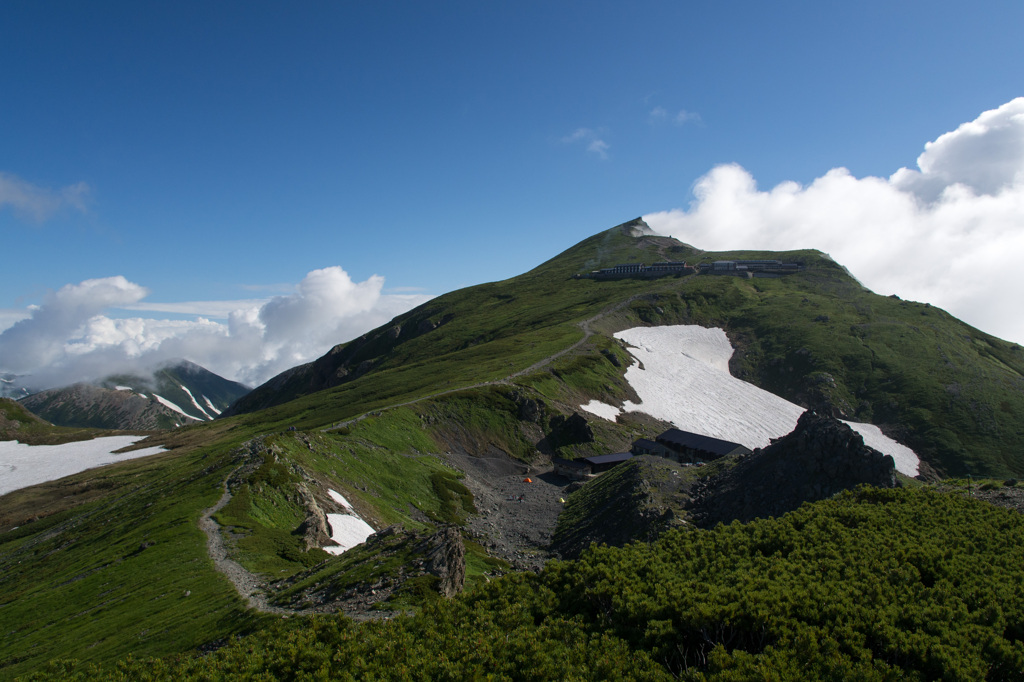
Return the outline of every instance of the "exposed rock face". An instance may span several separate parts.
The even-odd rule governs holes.
[[[520,420],[535,423],[540,423],[544,414],[544,404],[540,401],[526,396],[516,391],[511,396],[516,403],[517,407],[517,415]]]
[[[554,447],[590,442],[594,441],[594,434],[587,420],[576,412],[567,418],[558,414],[549,421],[550,432],[548,439]]]
[[[306,518],[294,533],[298,535],[302,535],[307,549],[321,548],[332,543],[330,530],[326,515],[305,483],[300,483],[297,487],[297,492],[301,497],[307,513]]]
[[[417,546],[416,550],[424,554],[424,567],[427,572],[439,578],[438,590],[443,597],[451,597],[462,592],[465,581],[465,548],[460,531],[454,525],[443,528],[427,538]]]
[[[550,549],[563,559],[575,559],[593,543],[621,546],[633,541],[652,541],[667,529],[682,524],[679,512],[688,500],[689,484],[680,473],[686,471],[681,464],[659,457],[642,454],[591,481],[565,488],[566,495],[572,493],[559,519]]]
[[[808,411],[801,416],[793,432],[775,441],[769,446],[744,457],[735,467],[703,483],[698,489],[694,506],[694,520],[700,525],[707,527],[737,519],[744,522],[757,518],[781,515],[798,507],[804,502],[824,499],[844,490],[863,484],[891,488],[897,485],[893,458],[864,445],[862,438],[847,425],[835,419]]]
[[[270,585],[276,596],[271,600],[280,607],[326,613],[341,611],[353,615],[375,613],[376,606],[404,588],[409,581],[429,575],[438,577],[434,587],[445,598],[461,593],[465,582],[465,548],[459,528],[452,526],[445,527],[430,535],[426,536],[395,526],[389,526],[369,536],[364,544],[350,551],[365,565],[373,565],[368,569],[369,576],[361,582],[351,584],[342,572],[295,591],[293,586],[304,582],[311,576],[320,575],[324,568],[320,565]],[[392,566],[396,558],[400,560],[397,569]]]

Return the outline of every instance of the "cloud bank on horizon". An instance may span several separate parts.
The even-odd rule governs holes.
[[[26,376],[33,388],[40,389],[100,378],[114,372],[144,371],[161,362],[179,358],[189,359],[224,377],[255,386],[286,369],[317,358],[337,343],[355,337],[432,298],[421,294],[383,294],[384,277],[375,275],[362,282],[354,282],[340,266],[309,271],[294,293],[263,300],[238,301],[234,307],[222,301],[185,303],[180,312],[197,313],[206,308],[209,315],[226,317],[224,322],[200,316],[193,320],[156,319],[143,317],[115,318],[105,314],[112,309],[148,310],[142,302],[149,290],[120,276],[92,279],[65,286],[49,294],[44,303],[0,333],[0,370]],[[174,313],[174,306],[154,304],[153,309]]]
[[[854,178],[846,168],[835,168],[806,186],[786,181],[767,191],[759,190],[753,175],[737,164],[718,165],[695,183],[689,208],[652,213],[643,217],[654,230],[708,250],[752,249],[783,250],[814,248],[827,252],[873,291],[936,304],[981,330],[1024,345],[1024,318],[1015,312],[1024,296],[1024,279],[1019,266],[1024,253],[1024,97],[1019,97],[927,143],[915,169],[901,168],[887,178]]]

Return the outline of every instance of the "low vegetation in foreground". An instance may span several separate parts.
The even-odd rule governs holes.
[[[359,625],[338,616],[286,620],[204,656],[123,660],[107,667],[59,661],[27,679],[182,679],[638,679],[741,680],[758,679],[965,680],[1024,679],[1024,517],[968,497],[966,491],[942,493],[927,488],[861,489],[801,508],[780,518],[718,526],[711,530],[675,529],[653,544],[635,544],[622,548],[593,547],[577,561],[551,563],[540,573],[509,574],[457,599],[432,603],[415,616]]]

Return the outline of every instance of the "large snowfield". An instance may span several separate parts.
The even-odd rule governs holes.
[[[670,423],[680,429],[741,444],[752,449],[767,446],[770,440],[790,433],[805,409],[730,375],[728,365],[733,349],[724,331],[719,328],[706,328],[694,325],[631,328],[615,334],[615,338],[625,341],[635,360],[624,376],[640,398],[640,403],[626,401],[621,408],[596,401],[581,405],[582,409],[612,422],[621,412],[640,412]],[[909,476],[918,475],[919,459],[912,450],[883,435],[876,426],[847,422],[873,448],[893,457],[897,471]]]
[[[344,496],[332,489],[328,489],[328,494],[346,510],[345,514],[328,513],[327,517],[331,530],[331,538],[337,545],[323,547],[324,550],[331,554],[338,555],[364,542],[375,530],[360,517]]]
[[[142,440],[141,436],[112,436],[57,445],[45,445],[31,446],[15,441],[0,441],[0,495],[19,489],[62,478],[95,467],[159,453],[166,450],[161,447],[153,447],[122,453],[113,452]]]

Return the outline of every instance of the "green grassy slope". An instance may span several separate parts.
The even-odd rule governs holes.
[[[312,363],[265,384],[233,406],[234,413],[274,406],[257,419],[294,420],[307,429],[417,397],[506,377],[583,338],[580,321],[596,318],[591,329],[606,334],[635,325],[692,324],[724,327],[738,351],[732,362],[734,374],[801,405],[846,418],[879,424],[918,452],[941,475],[1024,475],[1024,348],[980,332],[932,306],[876,295],[865,289],[840,266],[816,251],[703,253],[664,237],[633,237],[620,227],[592,237],[526,274],[505,281],[473,287],[442,296]],[[617,263],[664,260],[706,261],[732,258],[772,258],[805,262],[807,271],[777,279],[698,276],[652,280],[593,281],[572,279],[574,274]],[[587,371],[576,371],[581,396],[621,398],[623,389],[614,380],[588,381]],[[599,336],[578,354],[575,361],[599,368]],[[550,373],[542,372],[517,380],[543,391]],[[570,398],[560,386],[549,397]]]
[[[1024,573],[1024,517],[960,495],[921,489],[863,489],[803,507],[782,517],[703,530],[675,530],[653,544],[591,550],[576,562],[552,562],[542,573],[509,575],[463,598],[434,605],[413,618],[358,626],[334,619],[279,625],[204,657],[161,661],[133,660],[103,669],[72,663],[56,664],[35,679],[119,679],[130,678],[192,680],[219,679],[666,679],[705,680],[795,679],[928,680],[1020,679],[1024,663],[1024,603],[1019,596]]]
[[[472,453],[499,451],[529,461],[550,432],[550,420],[593,398],[616,403],[630,394],[623,377],[630,356],[609,334],[642,323],[722,325],[737,348],[733,372],[796,402],[885,425],[945,473],[1024,475],[1023,349],[974,330],[933,307],[872,295],[829,259],[814,251],[779,254],[705,254],[666,238],[636,237],[613,227],[519,277],[444,295],[312,363],[285,374],[236,404],[238,415],[161,435],[171,453],[82,474],[0,498],[0,633],[0,677],[31,671],[58,655],[104,662],[128,653],[167,655],[259,626],[263,618],[248,611],[209,559],[196,520],[219,498],[224,482],[240,464],[238,448],[259,436],[273,456],[269,464],[238,475],[235,499],[217,517],[237,534],[232,556],[264,578],[307,575],[347,585],[344,562],[320,564],[322,554],[306,551],[296,527],[305,513],[297,492],[300,484],[321,492],[327,487],[340,491],[377,529],[395,523],[426,531],[438,521],[459,521],[469,511],[457,494],[458,475],[432,454],[456,447]],[[712,259],[743,256],[803,260],[809,270],[778,280],[707,276],[612,282],[572,279],[574,274],[623,262]],[[630,420],[615,424],[593,419],[594,441],[561,445],[554,453],[571,456],[619,449],[652,425]],[[585,320],[593,336],[577,348],[532,371],[528,368],[585,338]],[[606,633],[574,634],[572,642],[605,641]],[[537,403],[537,418],[523,417],[524,400]],[[478,581],[486,570],[481,556],[474,557]],[[545,640],[534,632],[527,640],[542,648]]]
[[[19,525],[0,534],[0,651],[0,676],[5,677],[32,669],[41,662],[59,655],[101,660],[146,652],[158,655],[192,648],[209,641],[209,633],[232,634],[254,624],[229,582],[213,570],[197,523],[199,510],[212,504],[221,495],[220,480],[232,464],[226,452],[213,449],[189,455],[170,453],[95,470],[50,486],[54,496],[78,498],[68,506],[38,520],[10,518],[10,512],[32,513],[19,501],[26,495],[41,496],[40,490],[17,491],[2,498],[0,516]]]

